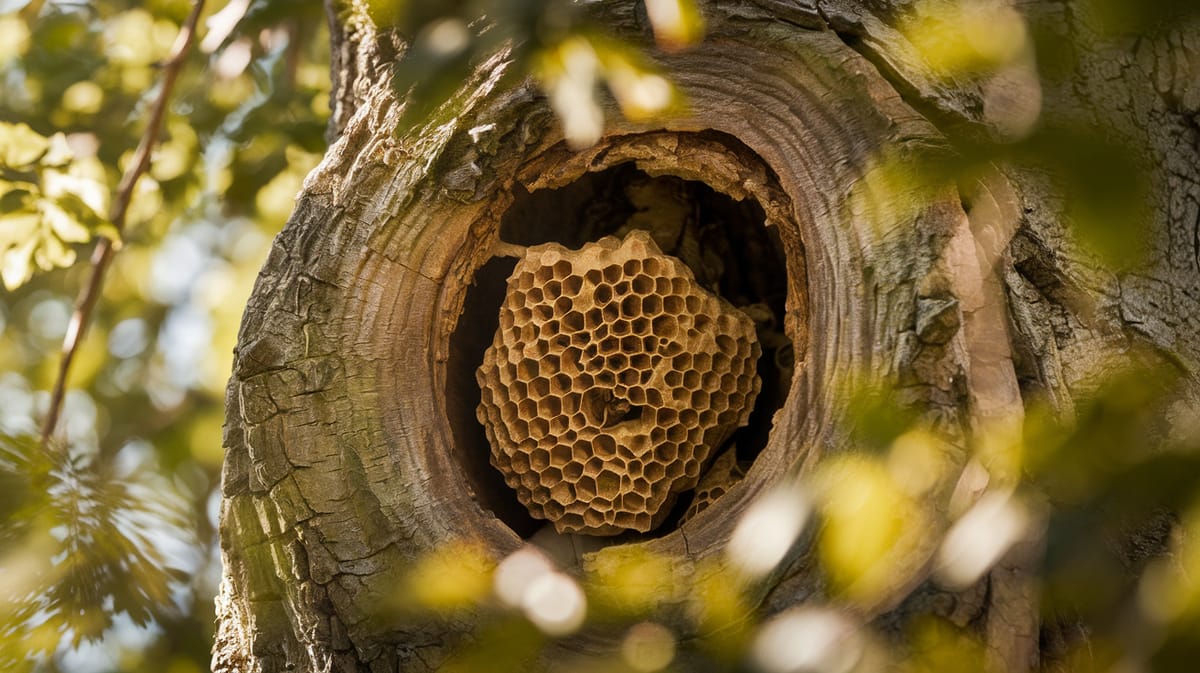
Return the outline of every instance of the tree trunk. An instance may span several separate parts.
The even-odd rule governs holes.
[[[958,83],[931,76],[897,29],[910,3],[845,0],[746,0],[707,3],[708,37],[695,49],[657,59],[689,99],[686,114],[643,124],[624,122],[610,109],[605,137],[586,151],[569,150],[543,97],[531,83],[508,78],[504,54],[478,65],[455,95],[453,110],[398,138],[395,130],[401,107],[389,85],[391,66],[405,43],[344,3],[330,2],[334,82],[333,146],[312,173],[256,284],[244,318],[228,393],[221,526],[225,570],[219,599],[214,671],[419,671],[436,669],[464,626],[381,620],[374,614],[415,559],[449,541],[470,541],[498,559],[522,546],[529,525],[490,473],[471,398],[478,332],[489,342],[495,324],[473,292],[502,292],[504,272],[488,262],[511,248],[505,223],[554,217],[563,231],[588,227],[581,200],[607,188],[586,176],[674,176],[753,208],[786,263],[779,322],[795,360],[780,366],[779,407],[747,476],[708,509],[659,535],[623,539],[605,548],[640,547],[681,559],[682,573],[722,554],[740,514],[762,492],[849,448],[838,395],[863,380],[890,384],[963,453],[970,430],[995,419],[1018,421],[1028,400],[1047,397],[1065,417],[1106,360],[1146,343],[1193,378],[1200,358],[1200,202],[1196,124],[1200,86],[1188,73],[1196,35],[1101,41],[1070,2],[1025,3],[1023,11],[1048,16],[1081,51],[1080,67],[1061,88],[1042,87],[1043,104],[1111,123],[1156,166],[1150,263],[1122,277],[1103,271],[1064,234],[1064,207],[1041,172],[1001,165],[974,184],[940,184],[931,200],[889,189],[884,156],[906,157],[946,143],[945,132],[1002,140],[1028,111],[1021,73]],[[1036,601],[1028,574],[1016,562],[998,567],[980,586],[956,595],[924,587],[883,598],[867,614],[885,629],[920,611],[981,625],[989,646],[1008,671],[1031,671],[1039,662]],[[798,548],[756,597],[769,613],[822,594],[808,550]],[[613,29],[640,42],[649,30],[640,2],[612,2],[603,8]],[[580,558],[586,568],[604,549]],[[544,192],[559,201],[531,201]]]

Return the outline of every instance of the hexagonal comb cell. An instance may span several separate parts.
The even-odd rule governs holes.
[[[701,479],[696,488],[693,500],[681,519],[681,524],[687,521],[710,506],[740,480],[744,475],[737,462],[735,447],[730,447],[714,460],[711,466]]]
[[[746,424],[761,385],[755,369],[760,350],[751,319],[697,284],[689,267],[661,252],[648,233],[634,230],[622,240],[610,236],[573,251],[553,243],[528,248],[510,276],[497,331],[475,376],[483,392],[477,414],[491,444],[491,461],[533,516],[551,521],[558,531],[610,536],[629,530],[648,532],[662,523],[679,493],[695,488],[702,469],[735,429]]]

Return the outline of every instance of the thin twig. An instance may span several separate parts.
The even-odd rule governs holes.
[[[196,34],[196,26],[206,0],[195,0],[191,13],[181,27],[167,60],[163,62],[160,88],[133,160],[126,170],[117,188],[109,214],[109,221],[118,233],[122,234],[129,205],[138,180],[148,169],[153,148],[157,144],[170,94]],[[76,306],[64,339],[61,362],[59,366],[41,436],[43,446],[48,449],[59,419],[70,368],[89,325],[98,299],[102,291],[105,275],[115,251],[113,239],[99,236],[91,260],[91,272],[77,299]]]

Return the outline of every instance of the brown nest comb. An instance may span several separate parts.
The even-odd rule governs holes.
[[[611,236],[573,251],[553,243],[529,248],[509,279],[496,335],[476,373],[482,396],[477,412],[491,444],[491,461],[533,516],[551,521],[558,531],[603,535],[652,530],[666,517],[678,494],[695,487],[711,456],[738,427],[746,424],[760,386],[755,366],[760,353],[753,323],[746,315],[698,285],[683,262],[662,254],[647,232],[633,231],[623,241]]]

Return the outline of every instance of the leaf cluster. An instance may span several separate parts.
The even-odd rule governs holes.
[[[44,449],[31,438],[0,436],[0,484],[5,485],[0,503],[0,565],[6,576],[0,598],[0,660],[6,670],[18,670],[52,654],[64,640],[74,646],[100,638],[119,615],[141,628],[174,616],[176,595],[186,590],[187,576],[166,550],[194,546],[188,509],[162,477],[142,465],[124,473],[94,462],[91,457]]]

